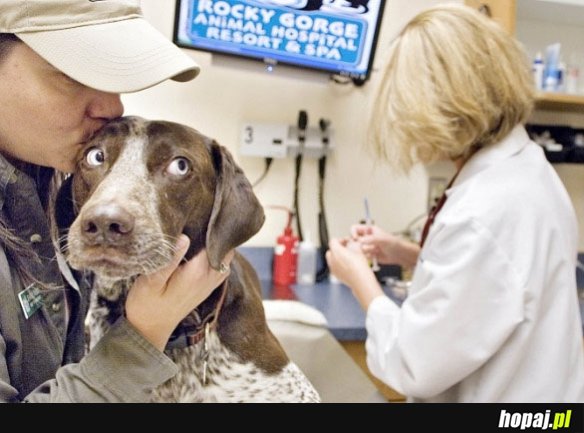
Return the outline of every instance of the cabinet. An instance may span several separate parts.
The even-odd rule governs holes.
[[[366,353],[364,341],[341,341],[341,344],[348,354],[375,385],[380,393],[390,402],[402,403],[406,401],[406,397],[388,386],[372,375],[368,368],[366,361]]]
[[[465,0],[465,4],[474,8],[475,8],[488,15],[498,22],[513,35],[515,33],[516,13],[516,0]]]

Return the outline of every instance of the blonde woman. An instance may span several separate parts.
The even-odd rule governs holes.
[[[353,226],[351,240],[333,239],[326,257],[332,272],[350,287],[367,314],[367,362],[372,373],[407,397],[410,402],[584,402],[584,357],[575,276],[578,237],[576,216],[568,194],[538,145],[530,140],[523,126],[532,110],[533,86],[527,59],[519,44],[494,22],[468,7],[447,4],[424,11],[410,21],[394,42],[384,73],[373,117],[375,132],[374,148],[377,154],[395,168],[406,172],[415,164],[452,159],[459,169],[437,210],[428,220],[421,248],[396,239],[376,226],[369,232]],[[367,262],[372,253],[379,261],[415,265],[411,289],[401,308],[385,296]]]

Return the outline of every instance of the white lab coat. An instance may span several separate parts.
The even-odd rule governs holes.
[[[584,402],[584,347],[575,276],[578,237],[576,216],[567,192],[539,146],[530,140],[523,126],[517,126],[501,143],[480,150],[464,165],[452,187],[447,192],[447,199],[431,228],[415,269],[408,297],[400,308],[385,296],[377,297],[368,308],[366,320],[368,365],[372,373],[414,402]]]

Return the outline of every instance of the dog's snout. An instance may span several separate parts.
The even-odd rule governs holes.
[[[85,211],[81,222],[82,232],[84,238],[92,243],[98,244],[102,243],[109,244],[117,244],[125,241],[133,231],[135,222],[133,216],[119,205],[111,204],[105,205],[96,205],[90,208]]]

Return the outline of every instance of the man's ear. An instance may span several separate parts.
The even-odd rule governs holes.
[[[207,229],[206,246],[210,264],[214,269],[218,269],[222,260],[228,252],[246,241],[259,231],[263,224],[265,219],[264,211],[256,196],[250,183],[239,166],[236,165],[229,151],[224,147],[213,141],[210,147],[211,154],[217,175],[217,181],[213,208]]]

